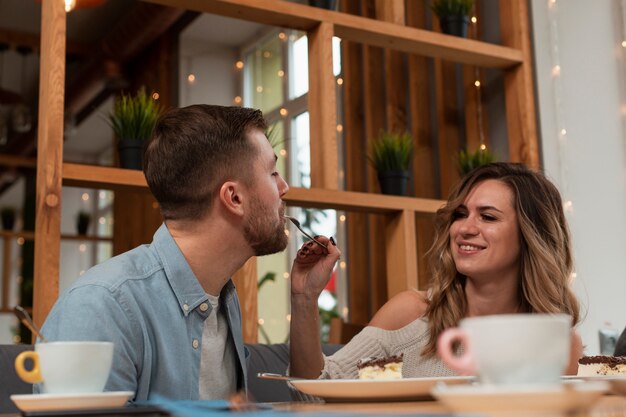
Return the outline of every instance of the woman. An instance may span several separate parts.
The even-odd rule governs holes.
[[[406,291],[394,297],[379,310],[367,327],[334,356],[324,357],[320,352],[317,316],[317,298],[329,276],[328,266],[334,264],[335,248],[327,255],[321,250],[304,248],[298,253],[292,272],[291,371],[291,375],[308,378],[355,378],[357,374],[357,361],[362,358],[404,354],[403,376],[408,377],[449,376],[455,374],[436,357],[437,337],[447,328],[456,326],[463,317],[519,313],[564,313],[572,316],[572,327],[579,322],[579,304],[569,286],[573,265],[569,233],[558,190],[543,174],[530,170],[521,164],[493,163],[478,168],[469,173],[453,191],[446,205],[436,212],[436,239],[429,253],[432,276],[429,292]],[[573,331],[571,357],[566,373],[575,375],[582,348],[580,337]]]

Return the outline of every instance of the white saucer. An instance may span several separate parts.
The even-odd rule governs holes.
[[[40,411],[67,410],[72,410],[102,408],[114,408],[124,406],[134,393],[130,391],[121,391],[117,392],[86,393],[72,394],[40,394],[10,395],[11,399],[21,411],[27,412]]]
[[[496,386],[474,385],[453,386],[437,385],[431,392],[433,396],[439,400],[454,413],[478,413],[503,415],[541,413],[565,413],[577,410],[583,410],[588,408],[598,399],[609,390],[609,385],[606,381],[581,382],[569,381],[561,384],[542,386]]]

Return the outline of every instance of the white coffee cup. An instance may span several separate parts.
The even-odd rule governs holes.
[[[102,392],[108,379],[112,364],[113,352],[113,342],[75,341],[73,342],[51,342],[39,343],[35,345],[35,350],[22,352],[16,358],[15,363],[16,373],[26,382],[34,384],[43,382],[43,393],[61,394],[92,393]],[[24,368],[24,361],[30,358],[33,362],[33,369],[29,371]]]
[[[483,384],[545,384],[558,383],[569,361],[571,341],[571,318],[563,314],[515,314],[474,317],[461,320],[459,327],[445,330],[440,336],[438,342],[438,353],[447,366],[461,375],[477,375]],[[460,342],[463,350],[456,355],[454,351],[455,342]]]

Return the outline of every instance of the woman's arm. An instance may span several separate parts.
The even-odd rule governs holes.
[[[578,369],[578,362],[579,358],[583,356],[583,349],[582,340],[580,336],[577,331],[573,328],[571,335],[571,342],[570,357],[567,368],[564,373],[566,375],[577,375]]]

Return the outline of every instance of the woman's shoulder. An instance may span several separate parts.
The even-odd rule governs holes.
[[[419,318],[424,316],[428,305],[426,292],[413,290],[407,290],[398,294],[388,301],[375,315],[368,325],[386,330],[397,330],[402,328]]]

